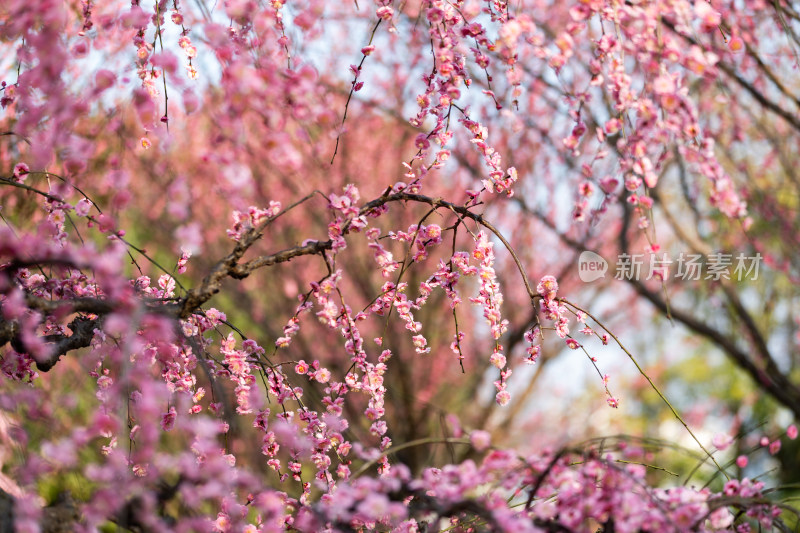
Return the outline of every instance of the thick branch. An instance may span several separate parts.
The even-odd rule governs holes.
[[[30,296],[26,299],[29,308],[43,311],[50,314],[62,312],[66,315],[78,312],[97,313],[100,317],[91,319],[84,316],[78,316],[71,321],[68,326],[72,331],[72,335],[58,334],[47,335],[42,337],[45,342],[52,345],[50,355],[44,360],[36,360],[37,368],[43,372],[47,372],[57,363],[61,356],[69,351],[89,346],[93,338],[95,329],[99,328],[104,314],[110,313],[114,306],[109,302],[103,300],[88,298],[82,298],[71,300],[60,300],[52,301]],[[0,347],[10,342],[16,350],[23,352],[28,351],[22,338],[19,322],[15,320],[7,320],[0,316]]]
[[[66,354],[69,351],[90,346],[92,340],[94,336],[95,329],[99,328],[102,322],[101,318],[91,319],[79,316],[70,323],[69,327],[73,332],[71,336],[57,335],[49,335],[44,337],[45,341],[55,343],[54,350],[48,358],[42,361],[36,360],[37,368],[43,372],[48,372],[59,361],[61,356]]]
[[[230,272],[230,276],[236,279],[242,279],[246,277],[253,271],[259,268],[281,263],[303,255],[311,255],[318,254],[324,251],[332,248],[332,241],[313,241],[305,245],[291,248],[267,256],[263,256],[240,265],[235,265]]]
[[[4,346],[5,344],[10,342],[18,336],[19,332],[19,325],[17,321],[8,321],[2,318],[2,315],[0,315],[0,346]]]
[[[33,296],[28,295],[26,298],[26,303],[29,308],[38,310],[50,314],[62,312],[67,314],[72,313],[91,313],[100,315],[109,313],[114,309],[114,305],[107,300],[92,298],[79,298],[64,300],[47,300]]]

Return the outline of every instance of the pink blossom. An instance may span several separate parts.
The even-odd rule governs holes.
[[[479,430],[475,430],[470,433],[470,442],[474,448],[478,451],[486,451],[489,447],[491,443],[491,435],[487,431]]]
[[[13,171],[13,175],[18,182],[24,182],[28,175],[30,171],[28,165],[24,163],[17,163],[14,167]]]
[[[412,339],[416,353],[429,353],[430,349],[427,346],[427,339],[422,335],[416,335],[412,337]]]
[[[321,383],[326,383],[330,380],[331,376],[331,372],[327,369],[321,368],[314,373],[314,378]]]
[[[392,8],[388,6],[379,7],[376,11],[376,15],[380,18],[384,20],[391,20],[394,12]]]
[[[695,15],[701,20],[703,31],[709,32],[714,30],[721,22],[721,16],[719,12],[713,9],[709,3],[705,0],[699,0],[695,2],[694,7]]]
[[[723,451],[729,447],[733,441],[733,439],[731,436],[724,434],[717,434],[712,438],[712,443],[719,451]]]
[[[781,441],[777,439],[776,439],[769,444],[769,452],[771,455],[775,455],[780,451],[781,447]]]
[[[504,406],[508,404],[511,398],[510,393],[506,390],[500,390],[496,395],[496,401],[500,406]]]
[[[82,198],[82,199],[78,201],[74,208],[76,215],[83,217],[87,216],[92,206],[92,202],[86,198]]]
[[[555,298],[558,290],[558,284],[554,276],[544,276],[540,281],[537,287],[537,292],[541,295],[547,300],[551,300]]]
[[[174,406],[171,406],[168,412],[162,415],[161,424],[161,428],[165,431],[171,431],[174,427],[177,416],[177,413]]]
[[[577,349],[581,346],[576,340],[572,338],[567,338],[566,341],[567,346],[572,349]]]

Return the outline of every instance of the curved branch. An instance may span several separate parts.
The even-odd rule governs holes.
[[[314,241],[240,264],[240,260],[248,249],[260,238],[265,227],[287,210],[269,219],[258,228],[254,228],[246,232],[231,252],[217,263],[198,288],[191,289],[179,305],[177,316],[185,319],[212,297],[220,291],[223,280],[229,277],[240,279],[247,277],[255,269],[288,261],[296,257],[319,254],[332,249],[333,245],[332,240],[322,241]],[[540,297],[533,288],[521,263],[513,248],[498,229],[479,214],[473,213],[466,207],[438,198],[434,198],[419,194],[402,192],[391,193],[387,190],[383,195],[365,204],[359,211],[359,216],[368,215],[388,203],[409,201],[427,204],[435,208],[445,208],[472,220],[486,228],[500,240],[516,264],[529,297],[533,300]],[[342,229],[343,236],[349,234],[352,226],[349,222]],[[313,193],[300,202],[316,194]]]

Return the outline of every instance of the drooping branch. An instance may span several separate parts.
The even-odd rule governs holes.
[[[381,206],[389,202],[404,201],[413,201],[430,205],[437,208],[445,208],[458,214],[463,217],[471,219],[484,227],[494,234],[502,243],[514,261],[520,274],[528,296],[533,300],[537,299],[539,296],[532,286],[527,275],[526,271],[513,248],[500,231],[480,214],[474,213],[467,207],[443,200],[442,198],[432,198],[424,195],[411,193],[399,192],[393,194],[381,197],[368,203],[362,208],[362,212],[368,208],[373,209]]]

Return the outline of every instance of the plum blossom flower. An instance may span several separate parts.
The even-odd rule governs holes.
[[[568,338],[566,341],[567,346],[572,349],[574,350],[579,348],[581,346],[580,345],[576,340],[572,338]]]
[[[551,300],[555,298],[559,287],[555,277],[550,275],[542,277],[537,287],[537,292],[541,295],[547,300]]]
[[[699,0],[694,3],[694,10],[695,14],[701,21],[703,31],[708,32],[712,31],[717,27],[718,27],[721,21],[721,14],[717,11],[705,0]]]
[[[13,171],[13,175],[16,181],[20,183],[24,182],[26,178],[30,171],[28,165],[24,163],[19,163],[15,165]]]
[[[724,434],[717,434],[712,438],[712,443],[719,451],[723,451],[729,447],[733,441],[733,439],[731,436]]]
[[[321,368],[314,373],[314,379],[321,383],[326,383],[330,380],[331,376],[331,371],[325,368]]]
[[[391,20],[393,16],[394,12],[393,8],[388,6],[381,6],[376,11],[376,15],[380,18],[384,20]]]
[[[164,431],[168,431],[172,430],[175,424],[177,413],[175,407],[171,406],[168,412],[162,415],[161,426]]]
[[[499,350],[495,350],[490,357],[490,361],[492,365],[500,369],[504,368],[506,365],[506,358]]]
[[[74,208],[76,215],[83,217],[87,216],[92,206],[92,202],[86,198],[83,198],[77,202]]]
[[[771,455],[775,455],[780,451],[781,447],[781,441],[777,439],[776,439],[769,444],[769,452]]]
[[[427,339],[422,335],[416,335],[412,337],[412,341],[415,347],[415,351],[421,354],[430,352],[430,348],[427,345]]]
[[[471,432],[470,437],[470,443],[476,450],[480,452],[484,451],[488,449],[491,443],[491,436],[489,432],[481,430],[476,430]]]
[[[500,406],[504,406],[508,404],[511,398],[510,394],[506,389],[499,391],[496,395],[496,403],[500,405]]]

